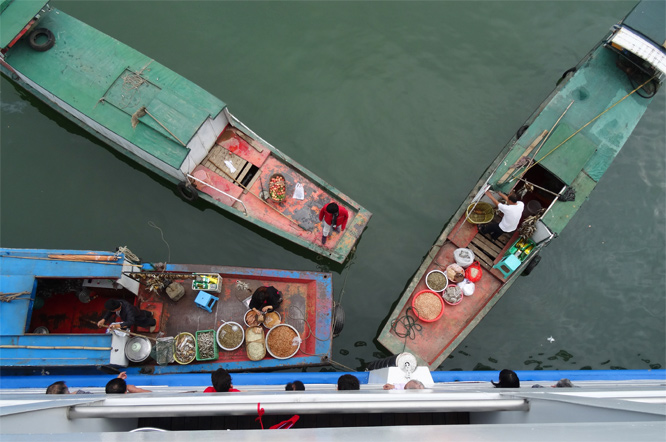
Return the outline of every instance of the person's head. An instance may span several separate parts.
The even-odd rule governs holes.
[[[326,211],[329,213],[334,214],[338,214],[339,212],[339,207],[336,203],[332,202],[327,205]]]
[[[337,390],[360,390],[360,384],[358,378],[350,374],[346,374],[339,377],[337,384]]]
[[[423,383],[417,380],[411,380],[405,384],[404,389],[425,389],[425,387]]]
[[[508,197],[508,200],[514,203],[518,202],[519,200],[518,196],[515,192],[511,192],[507,197]]]
[[[517,375],[514,371],[506,369],[502,369],[499,374],[499,382],[497,383],[491,381],[494,386],[498,388],[519,388],[520,384],[519,379]]]
[[[120,302],[118,300],[114,299],[108,299],[105,303],[104,308],[105,306],[105,309],[110,311],[114,311],[118,310],[121,306]]]
[[[47,387],[46,392],[46,394],[69,394],[69,390],[65,382],[63,381],[59,381],[54,383]]]
[[[573,387],[573,386],[572,382],[568,379],[567,378],[563,378],[557,382],[555,386],[555,387],[562,388],[569,388]]]
[[[230,374],[223,368],[220,368],[213,372],[211,376],[213,387],[217,392],[228,392],[232,387],[232,382]]]
[[[303,391],[306,389],[305,388],[304,384],[300,381],[296,380],[296,381],[286,384],[285,390],[288,391]]]
[[[114,378],[107,383],[104,391],[108,394],[125,394],[127,391],[127,385],[125,380],[120,378]]]

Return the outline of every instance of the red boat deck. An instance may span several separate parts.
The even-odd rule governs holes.
[[[453,228],[440,248],[435,245],[428,256],[429,262],[427,267],[419,270],[422,276],[414,286],[410,286],[399,302],[380,335],[379,342],[395,354],[406,351],[411,353],[434,370],[441,362],[471,331],[497,301],[505,280],[502,274],[492,267],[504,254],[506,250],[513,242],[514,237],[507,234],[501,236],[498,241],[493,241],[478,232],[477,226],[467,222],[464,215]],[[453,306],[445,303],[443,314],[439,320],[429,323],[418,320],[412,311],[406,312],[411,306],[413,295],[428,288],[424,280],[431,270],[445,271],[448,265],[455,263],[454,251],[459,248],[468,248],[473,251],[483,270],[481,279],[475,283],[475,290],[472,296],[463,296],[463,300],[458,304]],[[409,329],[409,321],[405,319],[406,314],[422,327],[420,331]]]
[[[222,278],[221,293],[208,292],[219,299],[212,306],[210,313],[193,302],[200,290],[192,289],[192,279],[173,280],[182,284],[185,290],[184,296],[175,302],[167,296],[148,291],[142,284],[137,297],[126,289],[114,289],[97,287],[90,289],[90,302],[81,302],[75,283],[70,287],[59,285],[46,298],[43,306],[34,309],[28,325],[30,334],[39,326],[45,326],[51,334],[90,334],[105,333],[106,329],[97,328],[96,324],[104,313],[104,302],[110,298],[122,298],[154,313],[157,324],[154,330],[133,327],[131,331],[152,338],[175,336],[182,332],[194,333],[204,330],[216,330],[225,322],[238,322],[245,330],[244,315],[248,309],[245,302],[259,286],[274,286],[283,293],[283,302],[278,310],[283,322],[293,326],[300,334],[302,341],[300,349],[291,359],[277,361],[267,353],[264,359],[254,362],[248,360],[244,343],[235,351],[219,350],[219,359],[210,361],[192,361],[186,371],[210,371],[213,364],[221,364],[229,370],[241,370],[300,366],[320,364],[330,356],[332,340],[332,299],[330,275],[316,272],[301,272],[277,270],[247,269],[235,267],[170,265],[168,270],[173,274],[210,273],[220,274]],[[174,362],[168,366],[158,366],[152,357],[143,362],[135,364],[130,362],[130,366],[154,366],[157,372],[181,371]],[[49,285],[51,280],[41,279],[39,283]]]
[[[233,207],[242,212],[246,209],[249,216],[273,227],[278,231],[287,233],[317,247],[332,250],[350,250],[364,229],[368,219],[357,219],[358,209],[339,198],[333,197],[326,187],[307,178],[296,169],[273,156],[269,150],[247,142],[247,136],[239,134],[235,129],[227,128],[217,141],[217,145],[203,162],[194,169],[192,175],[207,184],[195,182],[196,187],[222,204]],[[321,245],[322,225],[318,220],[319,210],[332,200],[349,211],[349,217],[346,230],[340,234],[336,233],[330,235],[326,244]],[[265,200],[261,198],[263,191],[268,192],[270,178],[275,174],[281,174],[286,180],[286,200],[278,203],[269,198]],[[293,193],[297,183],[303,184],[305,197],[301,200],[293,199]],[[241,184],[253,167],[257,169],[247,184]],[[226,162],[232,163],[235,173],[227,166]],[[241,200],[242,204],[228,196]]]

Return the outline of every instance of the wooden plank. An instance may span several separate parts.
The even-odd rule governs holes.
[[[472,243],[483,249],[493,253],[497,256],[501,252],[502,248],[495,244],[494,242],[482,235],[477,235],[472,241]]]
[[[493,264],[494,259],[490,257],[482,250],[477,247],[473,244],[470,244],[468,247],[474,252],[475,258],[483,267],[487,268],[491,268]]]

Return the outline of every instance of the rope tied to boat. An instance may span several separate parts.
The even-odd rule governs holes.
[[[126,246],[120,246],[122,247],[118,247],[116,254],[117,256],[121,254],[123,254],[126,260],[134,264],[138,264],[141,262],[140,258],[136,255]]]
[[[404,315],[393,320],[391,324],[391,330],[400,338],[405,338],[405,347],[407,338],[412,339],[412,340],[416,338],[416,332],[421,333],[423,326],[417,322],[416,316],[410,316],[410,312],[414,312],[416,310],[410,306],[405,311]],[[399,324],[404,328],[404,331],[400,332],[396,329]]]
[[[30,296],[22,298],[22,296],[27,295],[31,295],[31,292],[25,291],[21,292],[0,293],[0,301],[3,302],[10,302],[17,299],[22,299],[29,300]]]

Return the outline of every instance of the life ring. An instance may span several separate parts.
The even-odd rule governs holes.
[[[344,326],[345,316],[344,310],[341,305],[336,303],[334,306],[333,319],[333,338],[337,337],[341,332]]]
[[[188,182],[179,182],[177,187],[180,194],[184,199],[191,202],[196,200],[198,196],[197,190]]]
[[[523,271],[521,275],[524,276],[528,276],[532,271],[539,263],[541,259],[541,256],[537,254],[538,255],[534,256]]]
[[[36,51],[41,52],[47,51],[53,47],[55,43],[55,36],[49,29],[45,28],[37,28],[30,33],[28,38],[28,42],[31,48]],[[46,40],[41,42],[37,41],[44,38],[45,36]]]

